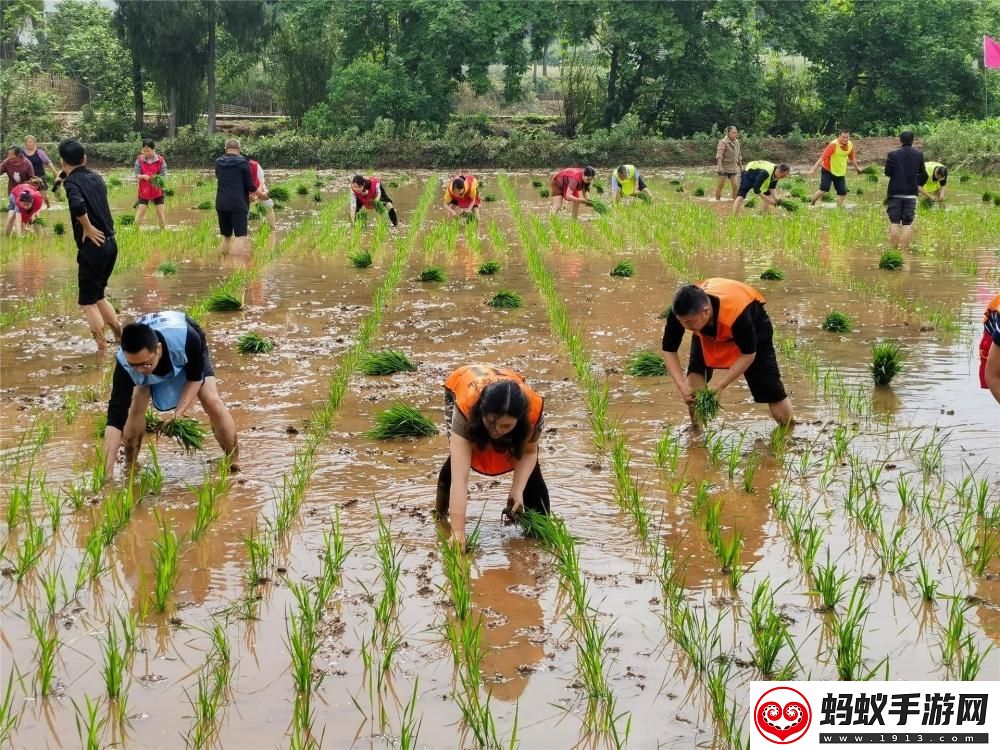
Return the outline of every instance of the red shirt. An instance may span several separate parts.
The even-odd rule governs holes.
[[[0,174],[6,174],[8,178],[8,194],[12,193],[15,187],[28,181],[35,176],[33,167],[31,163],[27,158],[23,156],[19,158],[7,158],[0,162]]]
[[[24,225],[30,224],[41,209],[43,204],[43,199],[40,193],[33,186],[26,184],[22,184],[16,186],[10,194],[13,198],[15,207],[19,212]],[[32,196],[33,202],[31,208],[26,209],[21,203],[19,199],[22,193],[26,193]]]
[[[586,186],[583,180],[584,169],[580,168],[568,168],[560,171],[553,177],[552,184],[554,189],[553,194],[563,195],[565,198],[571,194],[576,195]]]

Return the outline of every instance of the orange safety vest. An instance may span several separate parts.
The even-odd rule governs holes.
[[[444,200],[445,204],[454,203],[463,209],[479,205],[478,188],[478,181],[474,176],[466,174],[461,174],[449,179],[445,192],[445,196]],[[457,194],[452,191],[451,184],[454,180],[459,178],[463,179],[465,186],[465,192],[461,194]]]
[[[515,380],[528,400],[528,419],[532,432],[537,426],[541,418],[544,399],[527,385],[523,377],[513,370],[485,365],[471,365],[458,368],[449,375],[443,386],[454,396],[456,406],[467,421],[479,401],[483,391],[489,385],[500,380]],[[473,443],[471,466],[478,473],[491,476],[507,473],[515,468],[515,459],[510,452],[498,452],[490,441],[482,451]]]
[[[764,303],[765,299],[759,291],[744,283],[724,278],[709,278],[695,284],[708,294],[717,297],[720,301],[719,311],[715,321],[716,333],[714,338],[697,332],[693,334],[699,337],[705,363],[709,367],[715,369],[729,369],[742,354],[732,337],[732,325],[743,311],[754,301]]]

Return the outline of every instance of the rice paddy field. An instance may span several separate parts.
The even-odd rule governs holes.
[[[347,174],[319,172],[271,174],[289,193],[273,230],[253,220],[251,257],[219,256],[212,179],[192,171],[170,175],[166,231],[126,223],[136,188],[124,172],[109,174],[121,253],[109,290],[127,317],[154,310],[184,309],[206,328],[222,394],[239,427],[242,471],[230,474],[210,433],[202,450],[185,451],[166,435],[147,439],[137,473],[105,482],[96,452],[113,362],[98,358],[75,301],[75,253],[64,204],[54,204],[38,237],[4,242],[0,253],[2,394],[0,745],[6,747],[743,748],[748,742],[746,684],[757,679],[1000,679],[1000,409],[978,385],[976,348],[985,304],[1000,289],[1000,209],[998,181],[953,174],[947,208],[919,208],[912,252],[880,264],[886,245],[883,176],[853,178],[847,210],[804,205],[814,181],[786,180],[789,209],[731,217],[713,198],[715,175],[658,171],[646,175],[655,200],[548,218],[548,174],[486,174],[481,223],[446,221],[437,174],[383,172],[402,222],[395,230],[376,212],[353,228],[347,218]],[[499,522],[510,478],[472,477],[470,515],[476,543],[465,557],[443,542],[431,513],[438,470],[448,451],[442,423],[443,379],[457,366],[477,361],[512,367],[546,398],[540,455],[555,516],[528,518],[531,535]],[[778,431],[740,380],[724,392],[715,417],[706,401],[703,431],[688,430],[688,415],[658,360],[664,311],[678,285],[711,275],[748,281],[764,293],[797,426]],[[431,434],[391,438],[403,422]]]

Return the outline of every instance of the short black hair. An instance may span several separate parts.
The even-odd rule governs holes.
[[[33,203],[35,197],[27,190],[22,190],[18,197],[18,201],[22,203]]]
[[[914,135],[913,131],[907,130],[901,132],[899,136],[900,143],[904,146],[912,146],[914,139]]]
[[[150,148],[155,149],[155,142],[151,139],[144,139],[142,142],[142,147],[146,147]]]
[[[595,169],[591,166],[585,166],[583,172],[583,176],[590,177],[595,177],[596,173]]]
[[[451,184],[451,189],[454,191],[465,191],[465,182],[463,178],[459,177],[454,179]]]
[[[706,292],[700,287],[693,284],[682,286],[676,293],[672,303],[672,311],[675,316],[684,316],[696,313],[701,311],[706,307],[710,305],[710,300]]]
[[[785,163],[781,163],[777,165],[775,172],[790,172],[790,166]]]
[[[121,347],[126,353],[137,354],[144,350],[155,352],[158,343],[158,339],[154,330],[148,325],[144,323],[130,323],[123,327],[121,335]]]
[[[850,129],[845,127],[841,127],[839,131],[840,135],[846,133],[850,134],[851,130]]]
[[[940,179],[942,180],[947,179],[948,175],[948,169],[944,165],[937,167],[934,171],[935,174],[940,174]],[[934,177],[934,174],[931,174],[932,178]]]
[[[8,147],[8,151],[13,151],[16,156],[23,156],[23,148],[17,145],[12,145]]]
[[[362,186],[364,186],[368,183],[364,176],[360,174],[355,174],[352,179],[352,184],[356,184]]]
[[[60,142],[58,149],[59,156],[64,162],[70,166],[78,166],[83,163],[86,155],[85,148],[79,141],[71,139],[67,139]]]

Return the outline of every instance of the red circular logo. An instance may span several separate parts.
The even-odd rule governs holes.
[[[801,692],[789,687],[776,687],[765,692],[757,702],[754,712],[754,721],[756,728],[762,737],[775,744],[791,744],[802,738],[811,724],[812,715],[810,703]]]

